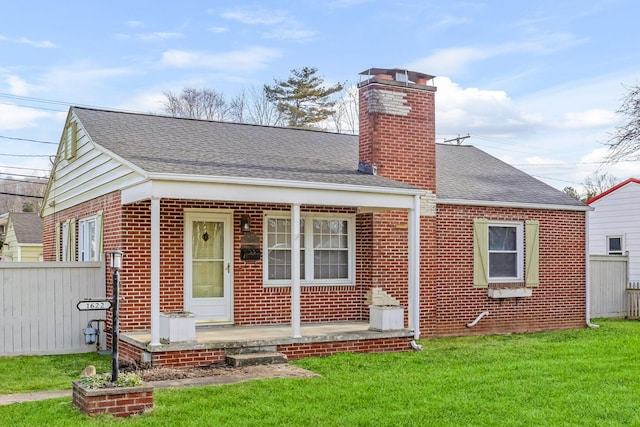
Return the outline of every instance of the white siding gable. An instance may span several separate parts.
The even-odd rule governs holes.
[[[144,177],[143,173],[110,153],[102,147],[92,141],[75,115],[70,114],[65,126],[45,196],[44,204],[42,212],[43,216],[74,206],[102,195],[119,190],[127,186],[141,181]],[[76,139],[74,142],[69,130],[75,127],[76,131]]]
[[[589,214],[589,253],[593,255],[607,254],[607,236],[623,236],[623,251],[629,252],[629,280],[634,281],[640,281],[640,184],[633,181],[626,184],[590,204],[595,210]]]

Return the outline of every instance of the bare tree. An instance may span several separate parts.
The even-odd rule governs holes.
[[[629,160],[634,161],[640,160],[640,86],[636,85],[630,87],[624,86],[628,91],[622,101],[622,105],[616,112],[624,118],[624,123],[616,128],[607,144],[609,148],[608,160],[613,161]]]
[[[342,92],[341,96],[336,102],[334,106],[334,113],[330,118],[331,123],[337,132],[355,134],[358,132],[359,122],[359,106],[357,85],[353,85],[349,86],[345,85],[346,89]]]
[[[247,111],[247,121],[252,124],[272,126],[281,126],[283,123],[283,116],[274,103],[269,100],[264,90],[260,88],[253,87],[249,89],[248,96],[248,100],[246,105]]]
[[[164,111],[170,115],[178,117],[212,120],[225,120],[229,114],[230,109],[222,93],[216,91],[212,89],[200,89],[189,87],[185,87],[180,94],[175,94],[170,91],[165,91],[164,94],[167,97],[167,101],[164,105]]]
[[[585,178],[583,185],[585,193],[582,200],[585,201],[590,199],[606,191],[618,183],[618,179],[614,176],[606,172],[600,173],[596,171],[590,175]]]

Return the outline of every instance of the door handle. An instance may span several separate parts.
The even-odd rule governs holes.
[[[226,269],[227,273],[230,273],[230,263],[227,263]]]

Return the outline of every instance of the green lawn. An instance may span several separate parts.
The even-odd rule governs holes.
[[[0,407],[0,425],[93,425],[120,424],[140,426],[192,425],[199,426],[478,426],[640,426],[640,322],[612,320],[602,320],[600,329],[586,329],[537,334],[433,339],[420,341],[425,346],[422,352],[371,355],[349,354],[301,360],[295,364],[321,374],[322,378],[302,379],[274,379],[220,386],[155,391],[156,408],[153,412],[126,420],[117,420],[105,416],[89,419],[71,407],[69,398]],[[29,375],[46,376],[46,372],[33,372]],[[1,365],[13,359],[0,360]]]

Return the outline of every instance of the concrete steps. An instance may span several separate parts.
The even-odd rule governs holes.
[[[285,354],[277,352],[256,352],[254,353],[232,354],[226,355],[226,363],[233,367],[239,367],[274,364],[284,364],[289,362]]]

